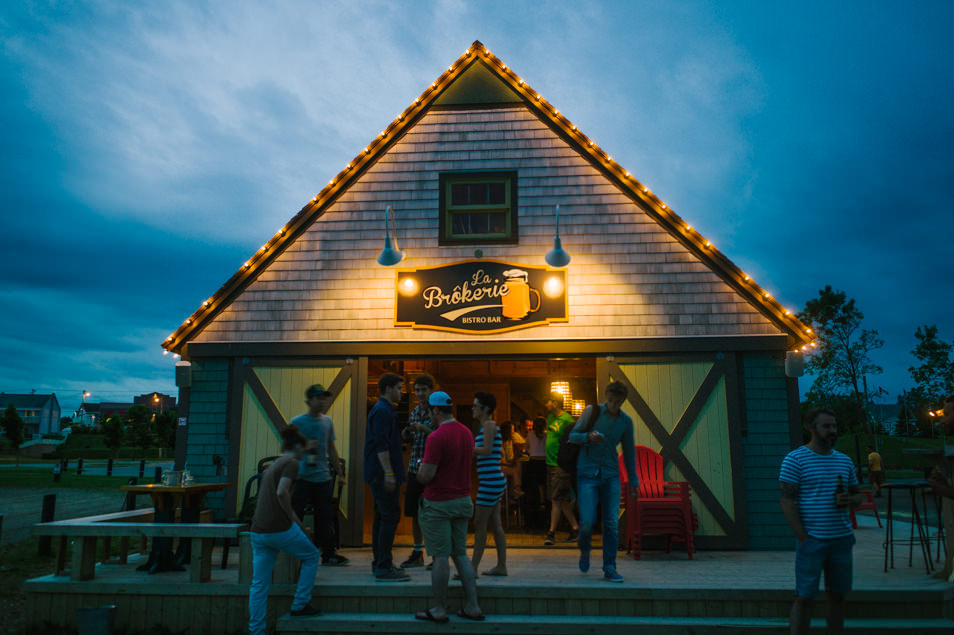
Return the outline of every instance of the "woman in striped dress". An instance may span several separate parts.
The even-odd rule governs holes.
[[[475,511],[475,538],[472,562],[476,572],[486,544],[488,524],[492,523],[492,529],[498,557],[497,566],[482,573],[491,576],[506,576],[506,540],[501,520],[500,506],[507,482],[500,465],[502,441],[501,434],[492,418],[496,405],[496,399],[491,393],[476,392],[472,410],[474,419],[480,428],[475,440],[475,457],[477,462],[478,488]]]

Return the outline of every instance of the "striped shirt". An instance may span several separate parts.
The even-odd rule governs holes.
[[[798,505],[803,525],[809,536],[818,539],[833,539],[848,536],[853,534],[847,507],[837,508],[834,499],[840,474],[846,492],[852,487],[858,485],[854,464],[848,456],[835,450],[826,455],[818,454],[806,446],[801,446],[788,454],[783,460],[779,478],[781,482],[794,485],[799,488]]]
[[[477,464],[478,488],[476,504],[484,506],[493,506],[502,496],[507,484],[507,480],[502,471],[500,465],[502,445],[502,438],[499,429],[495,428],[493,447],[490,455],[485,456],[475,455]],[[474,439],[477,447],[483,446],[483,428]]]

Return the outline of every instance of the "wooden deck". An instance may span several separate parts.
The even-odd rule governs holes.
[[[638,562],[620,552],[618,566],[626,581],[618,586],[601,582],[597,552],[590,574],[580,574],[576,566],[577,552],[570,549],[516,548],[509,555],[509,578],[479,578],[480,605],[490,618],[485,623],[468,623],[456,618],[449,624],[437,625],[413,621],[412,613],[429,606],[430,574],[422,569],[411,570],[411,583],[375,584],[370,573],[370,549],[345,550],[353,564],[346,568],[319,568],[314,601],[326,614],[318,618],[285,618],[295,588],[290,584],[273,585],[268,619],[284,635],[311,633],[426,633],[431,632],[482,633],[618,633],[620,626],[633,633],[705,633],[709,632],[784,633],[794,591],[793,552],[698,552],[692,562],[682,553],[648,553]],[[45,627],[75,627],[76,608],[117,604],[117,627],[131,635],[159,625],[174,633],[240,633],[247,621],[247,585],[238,585],[237,555],[227,570],[213,569],[210,583],[190,583],[188,573],[162,573],[151,576],[135,571],[135,563],[98,565],[95,580],[76,584],[67,576],[39,578],[26,582],[28,621],[32,632],[42,633]],[[916,556],[913,567],[907,567],[907,549],[896,551],[896,568],[884,574],[881,544],[883,533],[863,518],[855,554],[855,590],[848,599],[849,630],[867,633],[949,633],[954,631],[954,587],[926,575]],[[451,583],[451,610],[460,604],[460,583]],[[495,564],[495,552],[488,548],[481,569]],[[822,617],[825,603],[821,600],[817,616]],[[404,557],[404,548],[397,548],[396,557]]]

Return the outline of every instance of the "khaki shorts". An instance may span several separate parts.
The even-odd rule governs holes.
[[[575,499],[573,485],[571,475],[558,466],[553,466],[547,465],[547,491],[548,499],[552,501],[564,501],[571,502]]]
[[[445,501],[428,501],[422,497],[419,512],[419,520],[427,552],[432,557],[466,556],[466,541],[469,521],[473,514],[473,504],[469,496]]]
[[[884,483],[884,471],[879,470],[877,471],[869,471],[868,476],[869,480],[872,484],[876,484],[880,485]]]

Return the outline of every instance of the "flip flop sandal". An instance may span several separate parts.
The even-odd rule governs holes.
[[[434,616],[429,609],[422,612],[417,612],[415,615],[415,619],[426,621],[432,621],[438,623],[444,623],[448,622],[450,618],[446,615],[439,617]]]
[[[500,577],[506,577],[509,575],[506,573],[497,572],[492,570],[488,570],[483,572],[482,573],[483,576]]]
[[[469,620],[474,621],[484,621],[487,617],[483,614],[476,615],[476,616],[468,614],[461,608],[457,613],[458,617]]]

